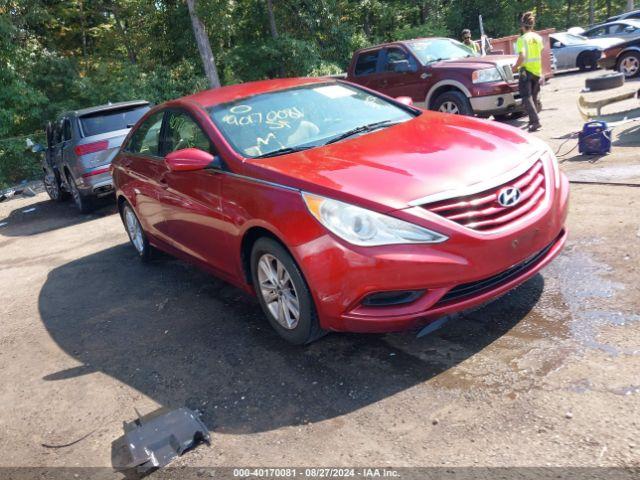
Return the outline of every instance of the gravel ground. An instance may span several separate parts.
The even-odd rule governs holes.
[[[288,346],[274,336],[254,299],[182,262],[164,256],[146,266],[138,262],[113,207],[108,205],[91,215],[78,215],[70,203],[54,204],[42,193],[30,198],[17,198],[0,204],[0,432],[0,467],[111,467],[111,442],[122,434],[122,423],[161,407],[199,408],[212,434],[212,447],[199,446],[173,463],[178,466],[555,466],[640,467],[640,292],[640,188],[597,185],[573,185],[567,247],[558,260],[517,290],[485,307],[453,319],[428,337],[416,338],[414,334],[366,335],[333,334],[306,348]],[[634,123],[617,128],[612,155],[596,159],[568,154],[561,166],[573,179],[638,181],[639,134]],[[582,122],[575,106],[578,91],[589,74],[560,75],[544,88],[541,136],[558,149],[562,136],[578,130]],[[68,448],[48,448],[43,446],[69,443],[91,434]],[[104,476],[120,476],[104,468]]]

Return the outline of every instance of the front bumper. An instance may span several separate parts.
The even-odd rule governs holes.
[[[560,252],[566,240],[565,222],[568,208],[569,185],[566,176],[561,175],[558,189],[549,185],[549,194],[543,206],[516,227],[490,234],[474,231],[458,225],[443,223],[442,228],[432,227],[449,236],[449,241],[435,245],[402,245],[378,247],[357,247],[343,243],[328,233],[314,240],[313,245],[303,244],[292,249],[310,287],[317,308],[321,326],[327,330],[361,332],[382,332],[399,331],[419,327],[441,316],[483,304],[505,293],[533,276]],[[410,303],[385,306],[367,306],[362,301],[372,293],[423,289],[423,295]],[[433,215],[420,207],[395,212],[399,218],[410,220],[410,215],[433,219]],[[523,268],[515,268],[527,261]]]
[[[522,108],[522,100],[518,92],[510,92],[504,93],[484,96],[474,97],[469,98],[474,113],[485,116],[504,114],[521,110]]]
[[[614,69],[616,68],[617,58],[615,57],[601,57],[598,61],[598,66],[603,69]]]

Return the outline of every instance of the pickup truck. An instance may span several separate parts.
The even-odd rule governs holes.
[[[354,53],[347,74],[347,80],[393,97],[405,96],[411,98],[413,102],[426,108],[448,113],[488,117],[505,118],[523,109],[518,86],[518,75],[512,73],[512,67],[518,58],[513,55],[497,55],[479,56],[459,42],[448,38],[421,38],[383,44],[358,50]]]

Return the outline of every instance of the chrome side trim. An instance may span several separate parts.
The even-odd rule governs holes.
[[[292,191],[296,192],[300,192],[301,190],[296,188],[284,185],[269,181],[243,175],[224,170],[216,169],[208,169],[212,173],[223,174],[234,177],[240,179],[249,181],[260,184],[283,189]]]
[[[526,172],[535,162],[541,158],[544,152],[537,151],[526,161],[505,173],[486,181],[482,181],[472,185],[458,189],[444,191],[422,197],[409,202],[408,205],[412,207],[418,206],[457,197],[462,197],[475,194],[501,185],[513,179]]]

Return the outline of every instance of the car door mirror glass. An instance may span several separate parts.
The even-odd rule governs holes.
[[[560,48],[564,45],[561,42],[557,41],[553,43],[553,48]]]
[[[182,171],[191,171],[202,170],[209,167],[220,168],[215,166],[216,160],[218,165],[221,165],[220,158],[197,148],[186,148],[171,152],[164,159],[169,170],[177,172]]]

